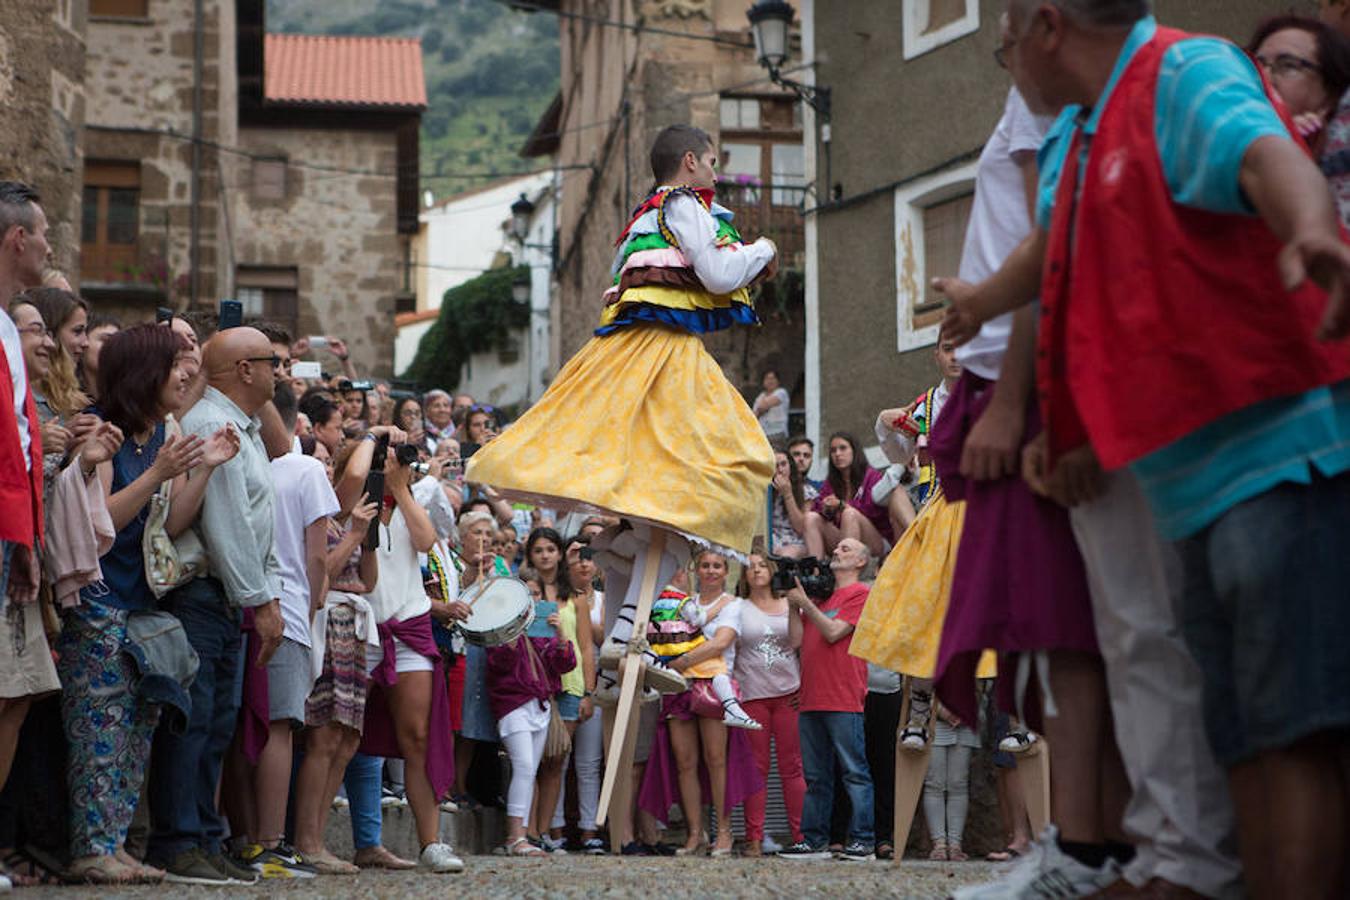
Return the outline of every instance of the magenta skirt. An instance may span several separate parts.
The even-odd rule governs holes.
[[[1033,493],[1019,475],[994,481],[966,481],[958,471],[965,438],[993,395],[993,383],[969,372],[963,375],[942,410],[929,444],[943,490],[950,501],[966,501],[965,521],[957,556],[950,601],[940,643],[935,678],[940,699],[967,721],[975,721],[975,668],[981,652],[988,647],[1000,653],[999,702],[1006,710],[1014,707],[1011,653],[1046,650],[1097,651],[1087,579],[1066,509]],[[1039,410],[1035,402],[1028,404],[1023,446],[1042,431]]]
[[[670,809],[681,802],[678,780],[678,773],[670,743],[666,721],[664,715],[659,722],[638,797],[639,807],[650,814],[664,826],[668,818]],[[757,767],[747,735],[740,728],[728,728],[727,766],[725,800],[728,812],[765,787],[765,782]],[[706,766],[700,761],[700,779],[703,803],[712,803],[711,782]],[[686,693],[668,696],[686,696]]]

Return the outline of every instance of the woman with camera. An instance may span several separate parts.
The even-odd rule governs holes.
[[[734,674],[742,690],[742,700],[746,713],[765,727],[748,735],[758,771],[768,782],[771,742],[776,750],[778,769],[793,842],[801,841],[800,821],[805,790],[799,737],[797,705],[801,674],[797,652],[802,640],[802,618],[793,612],[785,598],[772,588],[774,566],[763,554],[751,553],[737,590],[745,598],[741,603],[741,629],[738,635]],[[761,856],[767,791],[763,787],[745,800],[745,856]]]
[[[371,672],[371,704],[375,711],[387,703],[387,716],[369,714],[362,749],[372,754],[405,759],[406,797],[415,817],[420,849],[419,866],[437,873],[462,871],[463,863],[439,837],[439,801],[450,788],[454,766],[446,685],[440,656],[431,631],[431,603],[424,588],[418,554],[428,552],[438,540],[432,522],[411,491],[411,466],[396,447],[385,450],[383,503],[380,513],[381,530],[376,551],[380,576],[368,599],[380,638],[380,649],[367,648],[367,664]],[[383,443],[372,434],[364,440],[376,441],[376,455]],[[397,432],[399,443],[407,436]]]
[[[885,473],[869,466],[856,438],[849,433],[840,431],[831,435],[829,443],[829,468],[826,480],[805,519],[805,540],[809,555],[823,559],[843,538],[853,538],[862,542],[874,558],[884,556],[892,544],[893,534],[888,510],[873,501],[872,489]]]

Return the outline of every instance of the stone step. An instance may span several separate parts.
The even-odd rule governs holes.
[[[459,855],[484,855],[503,845],[505,836],[505,815],[502,809],[485,808],[476,811],[442,812],[440,816],[440,839],[451,845]],[[406,859],[417,860],[420,849],[414,817],[410,808],[404,805],[382,807],[382,844],[395,854]],[[327,822],[325,841],[327,848],[340,858],[350,859],[354,856],[350,811],[346,806],[332,809]]]

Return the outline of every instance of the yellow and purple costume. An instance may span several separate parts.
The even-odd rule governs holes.
[[[699,334],[736,325],[758,323],[745,285],[725,295],[706,290],[665,222],[666,203],[674,196],[693,193],[716,224],[717,249],[733,253],[741,245],[727,211],[712,204],[708,195],[678,188],[659,190],[641,206],[620,238],[600,326],[595,335],[561,370],[542,399],[470,460],[466,479],[491,485],[509,499],[567,511],[616,515],[677,531],[720,549],[748,553],[773,468],[773,453],[754,415],[704,347]]]

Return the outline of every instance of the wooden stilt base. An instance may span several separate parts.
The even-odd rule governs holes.
[[[1037,735],[1039,739],[1024,752],[1015,755],[1019,778],[1025,797],[1025,802],[1033,837],[1039,837],[1051,820],[1050,779],[1050,750],[1044,736]]]
[[[641,653],[630,650],[620,665],[620,695],[612,717],[606,716],[606,725],[611,728],[607,741],[606,763],[597,815],[597,825],[604,825],[612,807],[624,809],[623,816],[631,820],[632,796],[632,762],[637,734],[637,720],[639,715],[638,694],[644,680],[646,665]],[[666,538],[665,531],[653,528],[651,541],[646,550],[646,559],[634,621],[633,635],[639,637],[645,633],[655,595],[661,585],[657,584],[658,572]],[[623,837],[619,828],[611,828],[611,844],[615,845]],[[622,846],[613,846],[616,853]]]
[[[911,678],[905,677],[903,684],[903,697],[901,715],[896,734],[893,838],[895,850],[894,861],[897,866],[902,862],[907,841],[923,788],[923,783],[928,769],[932,746],[934,713],[929,715],[928,738],[922,750],[906,750],[900,742],[900,736],[909,720],[911,697]]]

